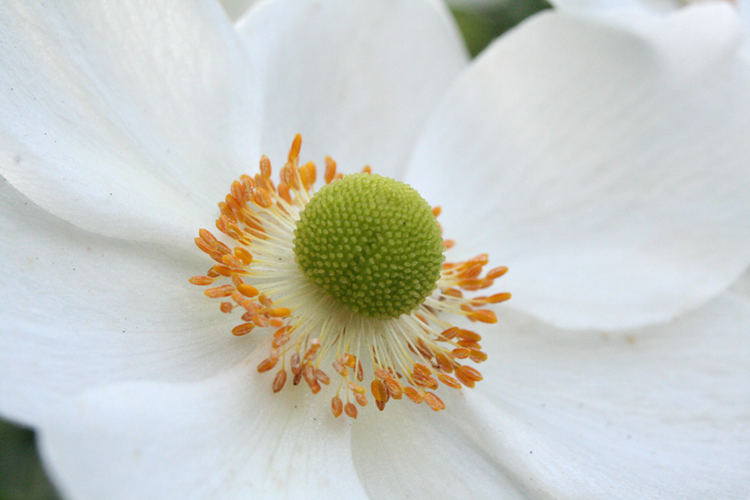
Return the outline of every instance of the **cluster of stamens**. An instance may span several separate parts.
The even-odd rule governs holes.
[[[271,163],[267,157],[261,157],[259,173],[253,177],[245,175],[232,183],[230,192],[221,204],[216,228],[232,241],[231,247],[218,239],[209,230],[201,229],[195,243],[216,262],[205,274],[189,278],[192,284],[208,287],[204,295],[219,300],[222,313],[240,312],[242,321],[231,332],[237,336],[247,335],[257,328],[273,328],[269,353],[257,367],[258,372],[268,372],[278,367],[272,383],[273,392],[283,390],[289,377],[293,385],[304,383],[314,394],[331,383],[332,374],[338,375],[337,389],[331,401],[332,414],[337,417],[343,413],[354,419],[368,401],[367,385],[377,407],[382,411],[388,402],[406,397],[415,403],[424,403],[437,412],[446,406],[434,391],[442,384],[451,388],[472,387],[483,378],[481,373],[466,362],[481,363],[487,359],[477,332],[452,325],[445,317],[448,313],[462,316],[473,322],[496,323],[496,314],[486,306],[508,300],[510,293],[465,297],[465,293],[488,288],[508,270],[503,266],[484,271],[489,258],[485,253],[463,262],[444,263],[434,290],[410,313],[391,318],[371,317],[352,311],[307,278],[297,263],[294,250],[295,228],[302,212],[313,196],[317,169],[314,163],[299,164],[300,135],[294,139],[277,186],[271,179]],[[343,178],[334,160],[326,158],[324,179],[326,186]],[[454,245],[451,240],[442,240],[446,249]],[[435,207],[431,213],[437,218],[441,208]],[[368,165],[361,172],[371,173]]]

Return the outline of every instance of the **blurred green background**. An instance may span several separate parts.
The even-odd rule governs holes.
[[[0,419],[0,500],[50,500],[60,498],[51,485],[40,463],[35,444],[34,433],[30,430]],[[495,38],[514,26],[527,17],[551,6],[543,0],[452,0],[449,4],[471,54],[475,56]],[[229,16],[236,17],[251,0],[224,0]]]

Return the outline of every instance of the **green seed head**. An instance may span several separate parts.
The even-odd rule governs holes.
[[[429,205],[415,190],[406,184],[373,174],[356,174],[347,176],[324,187],[317,192],[302,212],[295,231],[294,250],[297,263],[308,278],[353,311],[374,318],[394,318],[414,310],[435,289],[444,258],[441,232]]]

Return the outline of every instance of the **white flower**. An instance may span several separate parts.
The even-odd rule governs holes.
[[[747,331],[750,315],[747,279],[727,291],[748,264],[750,73],[735,53],[741,31],[732,7],[716,4],[689,9],[628,29],[565,13],[542,13],[502,38],[469,65],[445,9],[430,1],[283,1],[259,3],[233,29],[217,4],[153,0],[145,2],[6,2],[0,9],[0,143],[3,321],[0,343],[0,412],[39,429],[43,455],[59,485],[70,498],[420,497],[665,498],[741,496],[750,478],[745,462],[750,447]],[[297,131],[305,137],[304,157],[319,160],[329,153],[349,172],[369,163],[379,173],[407,180],[432,203],[442,205],[445,233],[458,242],[451,259],[489,249],[492,259],[512,268],[503,287],[514,292],[497,328],[485,328],[485,380],[474,389],[447,396],[448,409],[436,414],[405,403],[362,413],[354,424],[330,417],[327,399],[296,388],[274,395],[255,367],[268,351],[262,336],[232,337],[235,318],[222,314],[185,280],[207,265],[191,243],[197,228],[210,226],[230,181],[253,169],[261,153],[280,159]]]

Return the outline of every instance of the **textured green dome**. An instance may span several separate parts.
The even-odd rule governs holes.
[[[367,316],[379,318],[397,317],[413,310],[435,289],[443,260],[443,247],[440,229],[428,203],[412,188],[406,184],[373,174],[356,174],[347,176],[324,187],[317,192],[302,212],[295,231],[294,249],[297,263],[307,277],[350,309]]]

